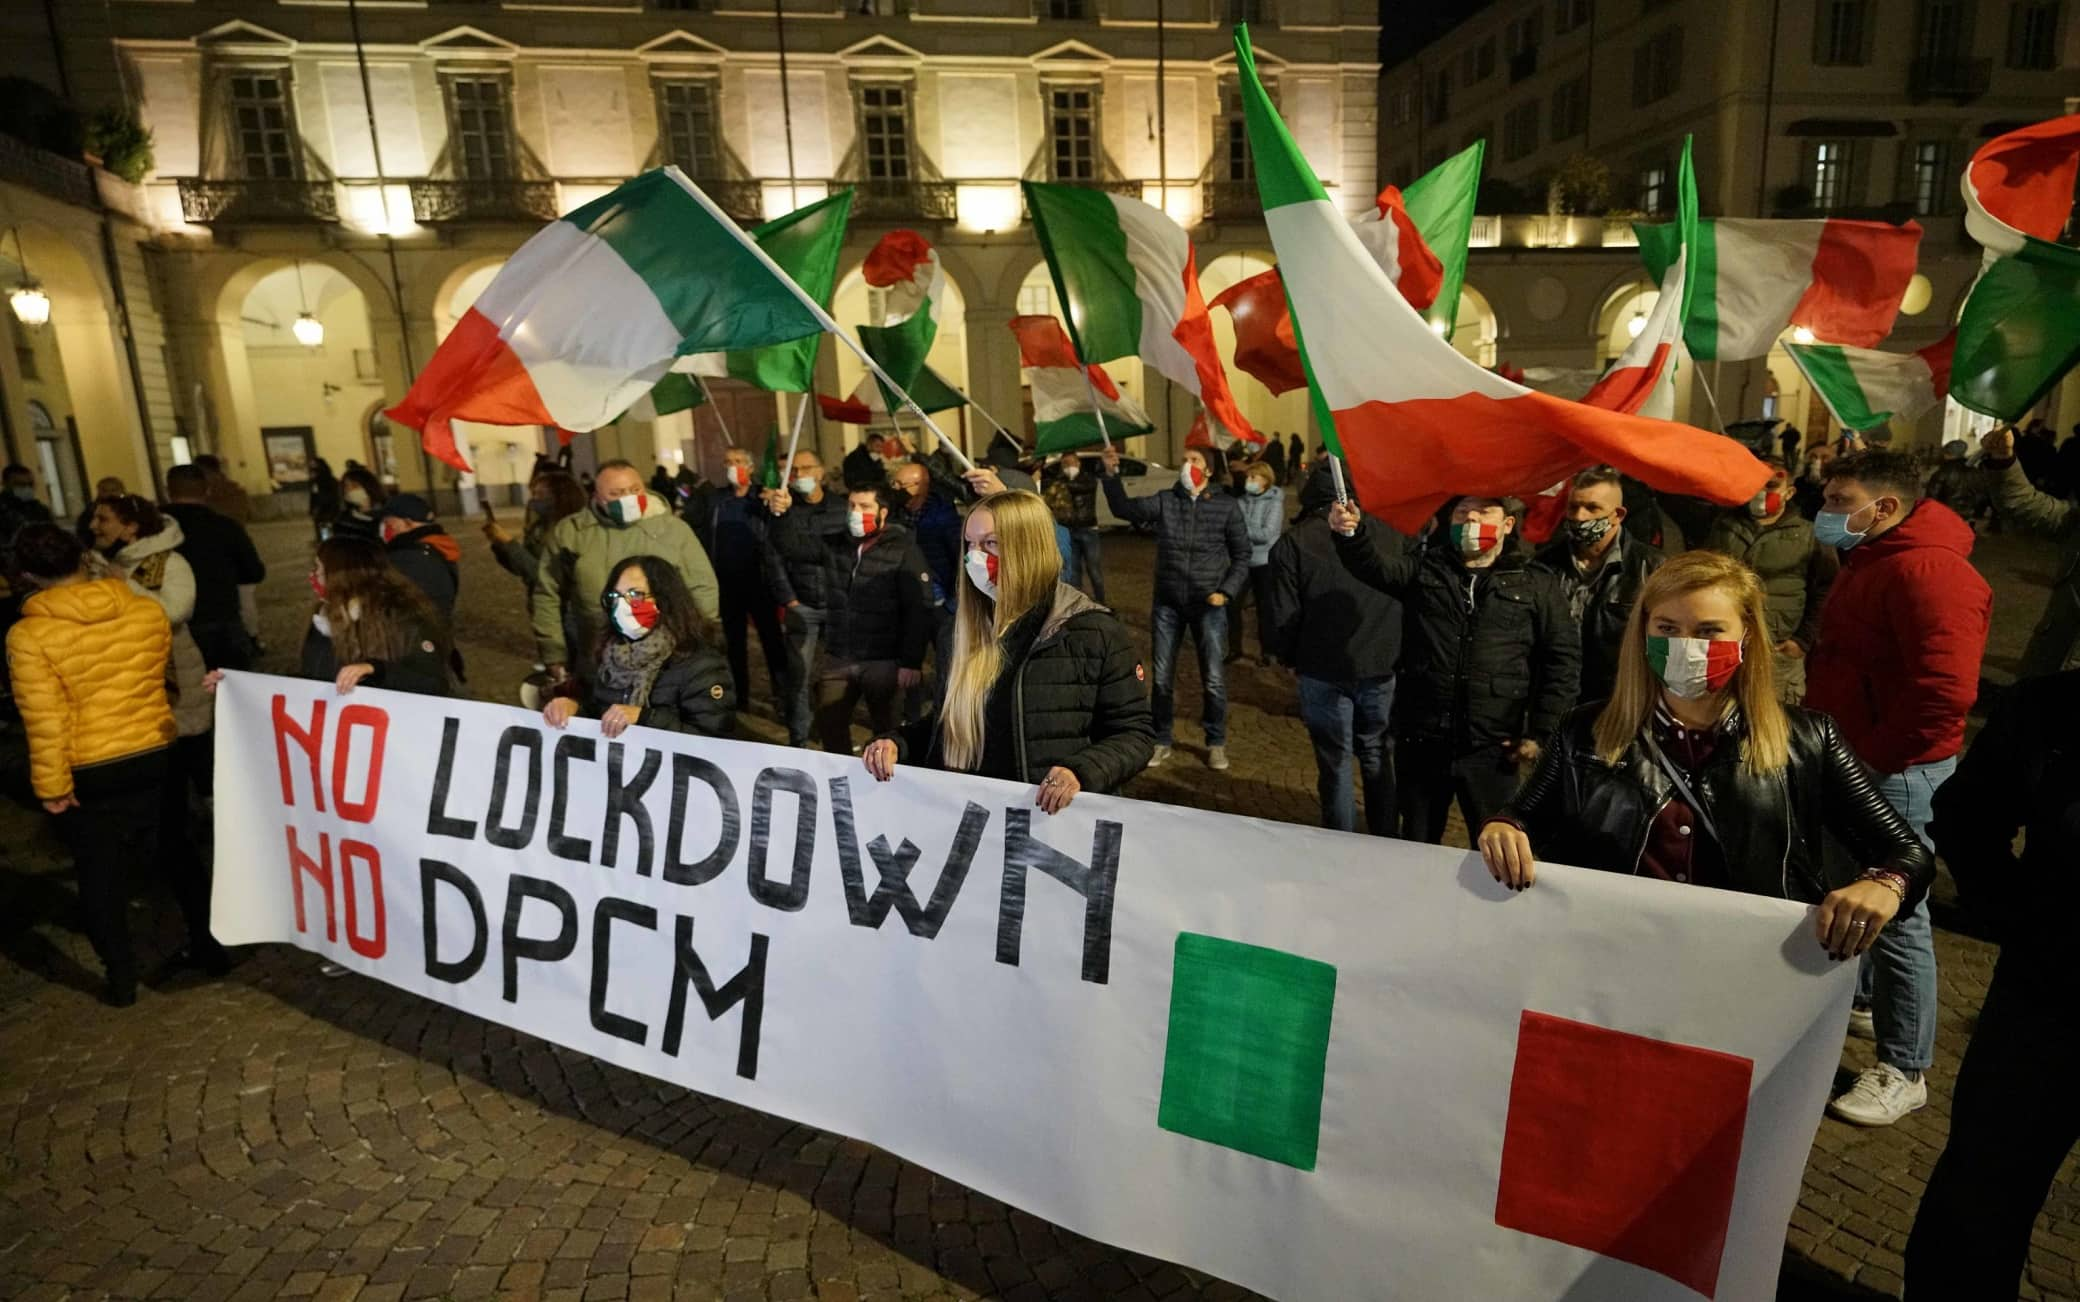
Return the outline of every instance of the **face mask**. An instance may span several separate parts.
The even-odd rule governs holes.
[[[385,523],[379,527],[380,536],[386,543],[395,539],[402,531],[391,524]]]
[[[804,496],[809,496],[816,492],[820,485],[819,479],[812,475],[803,475],[792,480],[791,485],[793,491]]]
[[[631,524],[642,518],[647,500],[646,494],[639,493],[611,499],[605,505],[605,511],[612,520],[622,524]]]
[[[370,496],[365,489],[358,487],[350,487],[343,490],[343,498],[346,503],[356,508],[367,508],[370,503]]]
[[[1080,475],[1080,462],[1074,461],[1064,461],[1061,467],[1061,473],[1064,478],[1073,480]]]
[[[1265,490],[1261,481],[1252,478],[1245,481],[1245,492],[1251,496],[1260,496]]]
[[[1764,490],[1750,500],[1747,508],[1752,517],[1763,519],[1775,516],[1783,511],[1783,496],[1780,490]]]
[[[324,583],[314,571],[308,577],[309,584],[316,598],[322,601],[325,597],[326,588]]]
[[[731,486],[741,489],[749,486],[751,477],[749,468],[742,465],[732,464],[726,468],[726,477]]]
[[[1501,542],[1501,528],[1495,524],[1469,520],[1452,524],[1451,535],[1461,554],[1468,557],[1478,556],[1494,548]]]
[[[1813,536],[1819,544],[1847,551],[1865,539],[1868,531],[1851,529],[1849,521],[1876,503],[1874,502],[1852,512],[1820,511],[1813,520]]]
[[[654,628],[659,618],[658,606],[651,600],[631,601],[621,593],[612,593],[607,598],[608,612],[617,632],[626,639],[633,641],[644,639]]]
[[[1183,480],[1191,492],[1195,494],[1201,490],[1206,485],[1206,472],[1203,467],[1193,464],[1187,464],[1183,470]]]
[[[24,502],[33,502],[37,500],[35,488],[31,485],[24,484],[12,486],[8,490],[16,500]]]
[[[993,600],[998,596],[999,556],[977,549],[970,549],[965,553],[964,568],[970,581],[979,592]]]
[[[1743,659],[1743,644],[1740,640],[1650,636],[1646,640],[1649,665],[1671,693],[1682,699],[1695,700],[1722,689],[1731,682]]]
[[[864,512],[858,509],[853,509],[848,514],[848,529],[854,538],[866,538],[878,530],[880,523],[878,516]]]
[[[1599,541],[1609,533],[1616,522],[1612,516],[1567,521],[1564,526],[1568,537],[1573,544],[1585,546]]]
[[[530,499],[526,506],[527,515],[534,516],[546,515],[550,509],[550,503],[536,499]]]

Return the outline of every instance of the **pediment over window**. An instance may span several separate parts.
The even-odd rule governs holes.
[[[899,63],[912,64],[923,62],[925,56],[919,51],[886,36],[875,35],[839,51],[837,57],[843,62]]]
[[[285,54],[295,49],[296,43],[292,38],[243,20],[233,20],[214,27],[194,38],[194,44],[201,49],[222,52],[234,50],[241,52],[265,51]]]
[[[520,46],[472,26],[464,25],[449,30],[421,42],[419,48],[430,53],[449,56],[483,56],[510,57],[518,53]]]
[[[1060,67],[1084,67],[1094,70],[1108,66],[1114,61],[1113,56],[1080,41],[1067,39],[1031,56],[1036,65]]]
[[[675,30],[636,47],[635,54],[646,59],[677,59],[714,60],[726,57],[729,52],[726,48],[682,30]]]

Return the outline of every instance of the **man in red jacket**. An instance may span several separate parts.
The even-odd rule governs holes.
[[[1852,747],[1880,778],[1881,789],[1925,843],[1934,791],[1954,772],[1977,687],[1990,616],[1992,592],[1968,559],[1975,539],[1969,524],[1942,503],[1920,499],[1921,477],[1910,457],[1880,449],[1840,458],[1826,470],[1823,508],[1813,522],[1815,540],[1842,550],[1842,568],[1821,610],[1819,634],[1808,661],[1807,707],[1831,714]],[[1925,1073],[1932,1063],[1936,1021],[1936,963],[1925,901],[1885,929],[1866,956],[1851,1030],[1876,1038],[1878,1062],[1829,1105],[1833,1115],[1860,1125],[1887,1126],[1927,1103]]]

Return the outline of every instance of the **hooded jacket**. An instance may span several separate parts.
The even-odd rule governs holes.
[[[32,593],[7,638],[8,663],[15,698],[29,741],[32,785],[39,799],[57,799],[73,791],[73,770],[161,749],[175,740],[176,726],[164,683],[172,630],[159,603],[132,591],[124,579],[106,578],[66,584]]]
[[[213,727],[213,701],[202,684],[209,666],[188,627],[197,603],[197,587],[191,567],[179,550],[185,541],[180,523],[168,516],[160,532],[130,541],[111,557],[92,552],[91,568],[96,575],[125,579],[133,591],[157,601],[171,625],[171,646],[167,679],[179,736],[197,736]]]
[[[1310,474],[1300,490],[1301,515],[1270,550],[1271,587],[1263,617],[1270,652],[1302,675],[1322,681],[1347,684],[1394,674],[1400,658],[1404,612],[1399,601],[1359,580],[1341,563],[1325,515],[1335,498],[1334,481],[1325,464]],[[1400,534],[1384,528],[1374,530],[1375,544],[1385,550],[1382,560],[1398,557],[1408,544]]]
[[[538,657],[544,665],[571,665],[581,678],[589,677],[591,650],[605,625],[599,601],[613,567],[628,556],[654,555],[673,565],[687,585],[701,619],[711,623],[720,619],[719,590],[713,567],[690,529],[661,498],[645,492],[641,517],[629,524],[608,520],[595,503],[557,522],[549,532],[530,603]],[[575,645],[567,643],[566,622],[582,635]]]
[[[1992,603],[1991,589],[1968,560],[1975,540],[1971,528],[1947,506],[1922,499],[1899,525],[1846,551],[1820,617],[1819,637],[1808,659],[1806,706],[1831,714],[1855,752],[1879,774],[1892,775],[1957,754],[1962,747],[1967,712],[1976,698]]]
[[[1139,498],[1131,498],[1117,475],[1103,475],[1104,492],[1112,512],[1128,525],[1153,525],[1158,536],[1154,593],[1155,604],[1190,608],[1204,605],[1215,591],[1235,601],[1247,580],[1252,548],[1238,500],[1217,488],[1210,471],[1208,483],[1196,498],[1186,488],[1182,477],[1172,489]]]
[[[437,523],[425,523],[387,540],[385,549],[393,566],[424,593],[443,619],[451,621],[459,591],[460,544]]]

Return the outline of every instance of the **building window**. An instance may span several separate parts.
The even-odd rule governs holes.
[[[1227,0],[1226,10],[1229,25],[1243,23],[1259,26],[1269,24],[1267,0]]]
[[[1404,86],[1391,93],[1387,100],[1387,117],[1389,126],[1405,126],[1413,119],[1414,89]]]
[[[1239,115],[1231,115],[1224,120],[1224,178],[1232,182],[1249,182],[1255,179],[1253,160],[1249,147],[1245,119]]]
[[[1510,23],[1505,30],[1505,50],[1507,55],[1513,58],[1538,47],[1542,33],[1543,10],[1535,9]]]
[[[1806,175],[1812,194],[1812,207],[1824,211],[1838,210],[1852,204],[1852,143],[1847,141],[1816,141],[1809,148]]]
[[[1591,20],[1592,0],[1556,0],[1554,29],[1556,34],[1564,35],[1586,26]]]
[[[1471,86],[1493,74],[1496,61],[1496,45],[1493,37],[1489,37],[1478,44],[1465,50],[1461,59],[1461,80]]]
[[[497,77],[463,77],[449,80],[452,125],[454,169],[460,178],[472,180],[496,180],[511,177],[513,151],[505,81]]]
[[[1425,103],[1425,125],[1439,125],[1449,118],[1450,112],[1452,83],[1450,69],[1440,69],[1426,86]]]
[[[1915,213],[1921,215],[1939,214],[1950,210],[1952,199],[1958,195],[1957,177],[1952,167],[1950,141],[1917,141],[1912,147],[1910,175],[1912,187],[1911,199]]]
[[[658,11],[677,12],[693,12],[699,9],[698,0],[651,0],[650,8]]]
[[[1539,145],[1539,101],[1534,98],[1516,106],[1507,112],[1503,121],[1502,150],[1505,161],[1517,161],[1536,151]]]
[[[1921,0],[1917,17],[1917,54],[1928,60],[1955,60],[1969,56],[1972,42],[1972,15],[1969,0]]]
[[[1674,93],[1680,83],[1682,58],[1682,28],[1673,26],[1663,30],[1634,49],[1633,100],[1635,107],[1658,101]]]
[[[1050,114],[1051,178],[1056,181],[1093,181],[1098,179],[1096,103],[1097,93],[1093,87],[1055,87],[1048,90]]]
[[[1492,120],[1475,123],[1461,136],[1458,146],[1459,152],[1463,152],[1493,136],[1493,127]]]
[[[247,180],[294,179],[299,175],[299,159],[292,128],[285,76],[275,73],[243,73],[229,77],[229,104],[240,176]]]
[[[1044,0],[1041,16],[1056,20],[1083,20],[1088,16],[1084,0]]]
[[[892,85],[867,85],[860,88],[860,126],[865,174],[868,180],[906,180],[910,178],[908,97],[906,88]]]
[[[1582,135],[1586,130],[1588,111],[1588,84],[1586,76],[1579,76],[1557,87],[1551,98],[1551,140],[1556,143]]]
[[[2006,63],[2009,68],[2020,70],[2049,70],[2057,67],[2057,37],[2061,6],[2056,0],[2017,0],[2010,4]]]
[[[1637,206],[1641,211],[1651,214],[1666,213],[1674,207],[1670,168],[1665,161],[1655,161],[1642,166],[1637,175]]]
[[[1819,66],[1864,66],[1870,60],[1871,0],[1820,0],[1815,12],[1814,61]]]
[[[696,178],[715,178],[722,174],[713,84],[703,81],[675,80],[659,83],[659,107],[668,158],[690,176]]]

